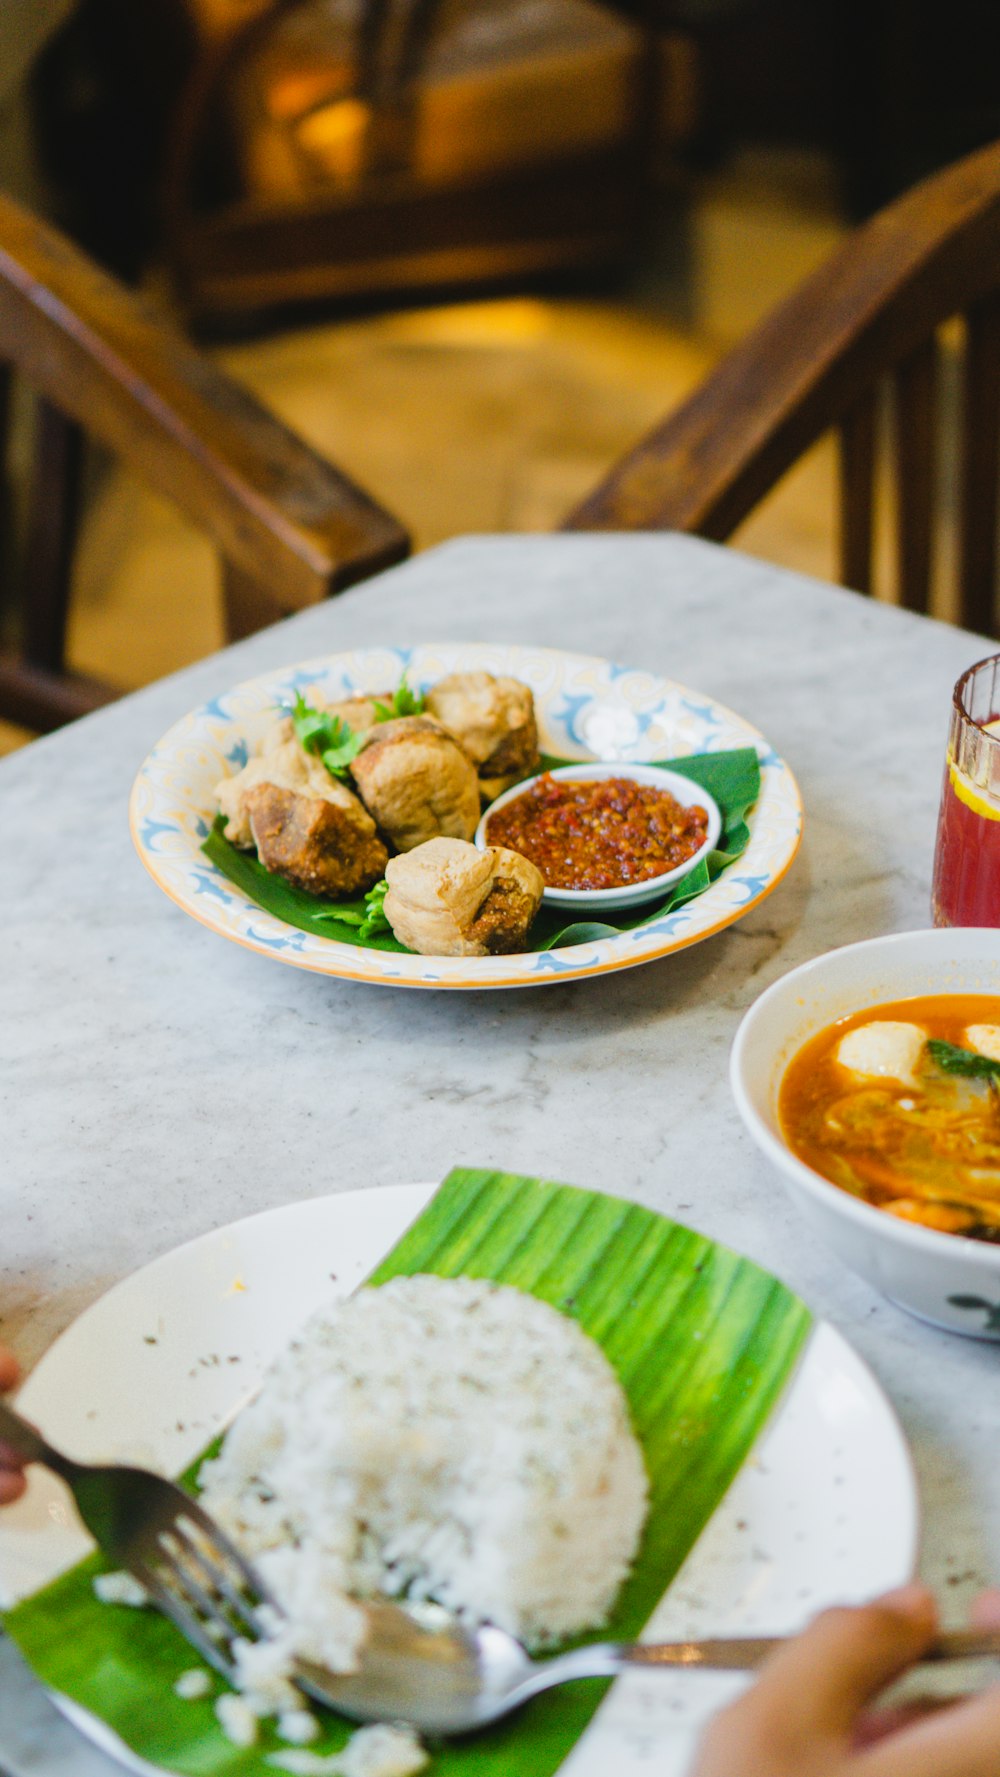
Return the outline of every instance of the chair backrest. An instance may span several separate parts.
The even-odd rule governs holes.
[[[840,441],[840,563],[843,582],[860,591],[872,589],[873,493],[886,387],[892,412],[890,455],[895,473],[897,584],[901,601],[912,609],[927,610],[935,539],[938,427],[941,410],[941,328],[957,316],[962,322],[956,570],[961,621],[988,633],[994,626],[1000,409],[1000,144],[992,145],[929,178],[856,230],[828,260],[716,367],[690,399],[625,458],[565,522],[566,529],[677,529],[724,541],[819,436],[837,427]]]
[[[164,156],[165,255],[186,313],[201,327],[227,332],[236,320],[305,302],[398,301],[401,294],[436,289],[449,294],[567,267],[613,263],[632,247],[641,215],[656,119],[658,54],[656,32],[592,0],[478,0],[359,0],[351,7],[310,0],[271,0],[200,52],[175,111]]]
[[[210,534],[221,556],[228,633],[232,639],[327,596],[405,556],[409,538],[397,520],[192,347],[154,309],[101,270],[65,238],[0,193],[0,483],[6,456],[10,372],[19,371],[37,394],[36,448],[22,558],[16,576],[18,652],[0,654],[0,714],[31,727],[50,728],[114,696],[112,690],[65,672],[66,613],[78,512],[82,434],[91,434]]]

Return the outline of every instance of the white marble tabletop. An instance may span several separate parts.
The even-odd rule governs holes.
[[[936,1332],[890,1305],[828,1253],[787,1202],[779,1182],[742,1130],[727,1087],[727,1053],[741,1013],[769,983],[800,962],[845,941],[928,925],[931,855],[951,687],[962,670],[992,649],[980,639],[688,538],[649,536],[487,537],[453,542],[154,686],[0,763],[0,1334],[30,1365],[72,1317],[122,1275],[198,1232],[295,1197],[443,1174],[455,1162],[503,1167],[617,1192],[688,1221],[767,1264],[853,1341],[892,1396],[915,1452],[925,1516],[923,1570],[957,1618],[970,1591],[1000,1574],[1000,1477],[993,1439],[1000,1430],[996,1347]],[[650,966],[574,984],[493,994],[403,993],[302,974],[228,944],[182,915],[146,877],[131,849],[125,811],[132,776],[147,750],[177,717],[239,680],[330,649],[450,638],[565,646],[661,671],[724,701],[761,728],[797,774],[806,806],[805,842],[795,867],[767,902],[720,936]],[[0,1647],[0,1767],[21,1774],[111,1772],[54,1714],[7,1649]]]

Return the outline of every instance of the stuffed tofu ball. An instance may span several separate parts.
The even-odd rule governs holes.
[[[479,785],[475,765],[454,736],[433,718],[422,715],[398,718],[380,723],[367,733],[363,747],[351,764],[351,772],[363,802],[385,837],[398,852],[406,852],[439,835],[470,841],[480,817]]]
[[[539,759],[536,718],[531,688],[513,677],[496,677],[485,671],[450,674],[436,683],[426,695],[426,709],[455,735],[476,765],[483,797],[489,801],[536,768]]]
[[[544,884],[539,870],[520,854],[493,846],[482,850],[458,839],[439,837],[389,861],[385,871],[388,888],[383,909],[397,939],[411,950],[433,956],[480,956],[523,952],[531,925],[541,903]]]
[[[262,865],[311,893],[339,898],[364,892],[383,876],[388,853],[371,816],[349,788],[332,777],[317,757],[305,752],[294,737],[291,723],[283,717],[268,730],[262,750],[240,772],[218,784],[216,792],[221,812],[226,818],[225,837],[240,848],[255,849]]]

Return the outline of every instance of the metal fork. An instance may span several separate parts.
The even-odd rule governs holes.
[[[232,1650],[235,1639],[259,1640],[263,1632],[257,1613],[263,1604],[280,1615],[280,1609],[255,1571],[203,1509],[178,1485],[149,1471],[127,1465],[82,1465],[52,1447],[34,1427],[0,1401],[0,1442],[24,1463],[42,1462],[68,1485],[84,1524],[104,1553],[138,1580],[154,1602],[207,1661],[232,1684],[237,1672]]]
[[[359,1721],[408,1721],[422,1731],[443,1735],[463,1734],[496,1721],[550,1687],[587,1678],[609,1677],[631,1668],[753,1671],[782,1643],[779,1637],[717,1639],[663,1644],[589,1644],[545,1661],[532,1661],[519,1642],[491,1624],[472,1630],[438,1606],[368,1601],[356,1672],[337,1674],[299,1659],[294,1681],[316,1699]],[[232,1683],[236,1676],[233,1641],[259,1638],[265,1631],[257,1616],[262,1604],[281,1614],[256,1573],[196,1502],[171,1482],[137,1468],[83,1466],[55,1451],[35,1430],[0,1402],[0,1440],[25,1462],[41,1461],[68,1482],[83,1520],[101,1547],[140,1581],[153,1600],[213,1667]],[[940,1632],[922,1656],[927,1661],[1000,1656],[1000,1633],[992,1629]]]

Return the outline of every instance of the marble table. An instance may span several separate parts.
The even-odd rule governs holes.
[[[940,1333],[899,1312],[835,1260],[800,1220],[741,1127],[727,1088],[727,1053],[741,1013],[768,984],[801,961],[845,941],[928,925],[930,868],[950,691],[962,669],[991,650],[983,640],[692,539],[664,536],[478,537],[451,543],[168,679],[0,763],[0,1140],[0,1334],[29,1365],[85,1305],[128,1271],[201,1231],[292,1198],[441,1174],[455,1162],[505,1167],[617,1192],[688,1221],[766,1263],[848,1336],[891,1394],[915,1452],[925,1516],[923,1570],[954,1614],[1000,1564],[1000,1478],[993,1439],[1000,1430],[996,1347]],[[579,649],[658,670],[714,695],[760,727],[798,775],[807,811],[804,849],[780,888],[742,922],[708,941],[650,966],[589,981],[495,994],[407,993],[308,976],[225,943],[187,918],[158,892],[132,853],[124,810],[133,773],[149,747],[181,714],[239,680],[328,649],[446,639],[521,641]],[[113,1768],[61,1723],[10,1652],[0,1644],[0,1769],[14,1777],[108,1777]],[[366,1115],[374,1053],[381,1083],[377,1116]]]

